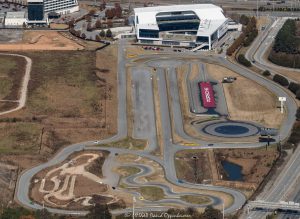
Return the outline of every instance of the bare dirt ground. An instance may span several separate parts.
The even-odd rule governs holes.
[[[229,112],[230,119],[235,120],[240,120],[257,122],[262,124],[268,127],[278,128],[280,125],[284,116],[277,107],[278,103],[275,95],[273,95],[270,91],[254,82],[235,73],[221,66],[215,65],[207,64],[207,69],[210,75],[216,79],[216,80],[221,81],[223,77],[228,76],[232,76],[237,77],[237,81],[231,83],[223,84],[224,91]]]
[[[21,42],[19,42],[11,44],[9,43],[5,44],[1,44],[0,49],[2,51],[20,51],[41,50],[82,50],[83,46],[80,45],[75,42],[64,37],[62,35],[55,31],[25,31]]]
[[[121,208],[125,207],[124,201],[116,196],[110,194],[110,189],[106,184],[102,183],[102,174],[94,174],[93,170],[98,169],[102,170],[102,166],[103,162],[96,162],[100,159],[104,161],[108,153],[106,152],[99,152],[87,152],[73,154],[61,164],[46,169],[40,172],[33,178],[31,191],[30,195],[33,200],[51,207],[74,209],[83,209],[97,203],[105,203],[109,206],[117,206]]]

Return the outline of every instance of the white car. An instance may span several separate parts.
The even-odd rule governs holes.
[[[101,142],[99,141],[94,141],[94,144],[99,144]]]

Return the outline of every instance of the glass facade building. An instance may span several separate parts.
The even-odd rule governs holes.
[[[43,1],[37,2],[39,1],[33,1],[35,2],[28,1],[28,20],[33,21],[43,20],[44,18],[44,5]]]

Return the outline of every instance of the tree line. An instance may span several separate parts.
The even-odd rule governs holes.
[[[242,15],[239,20],[239,22],[243,25],[242,32],[240,35],[227,50],[227,55],[231,56],[240,46],[244,46],[246,47],[250,46],[258,34],[258,32],[256,24],[256,19],[255,17],[251,17],[251,18],[245,15]]]
[[[294,68],[300,68],[300,39],[297,35],[297,23],[300,19],[299,18],[296,20],[292,19],[288,19],[284,24],[283,26],[277,34],[271,51],[268,58],[272,62],[279,65]]]
[[[297,26],[296,28],[296,20],[290,19],[288,19],[284,24],[282,28],[280,29],[275,38],[275,43],[274,41],[273,50],[276,52],[283,52],[289,54],[300,54],[300,37],[299,39],[296,35]]]

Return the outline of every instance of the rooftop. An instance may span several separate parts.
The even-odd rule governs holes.
[[[19,11],[17,12],[7,12],[6,15],[6,19],[17,18],[25,18],[25,11]]]
[[[221,8],[217,6],[212,4],[186,4],[184,5],[176,5],[158,6],[151,7],[135,8],[134,11],[135,13],[148,12],[159,12],[176,11],[184,11],[188,10],[207,9],[219,9]]]

